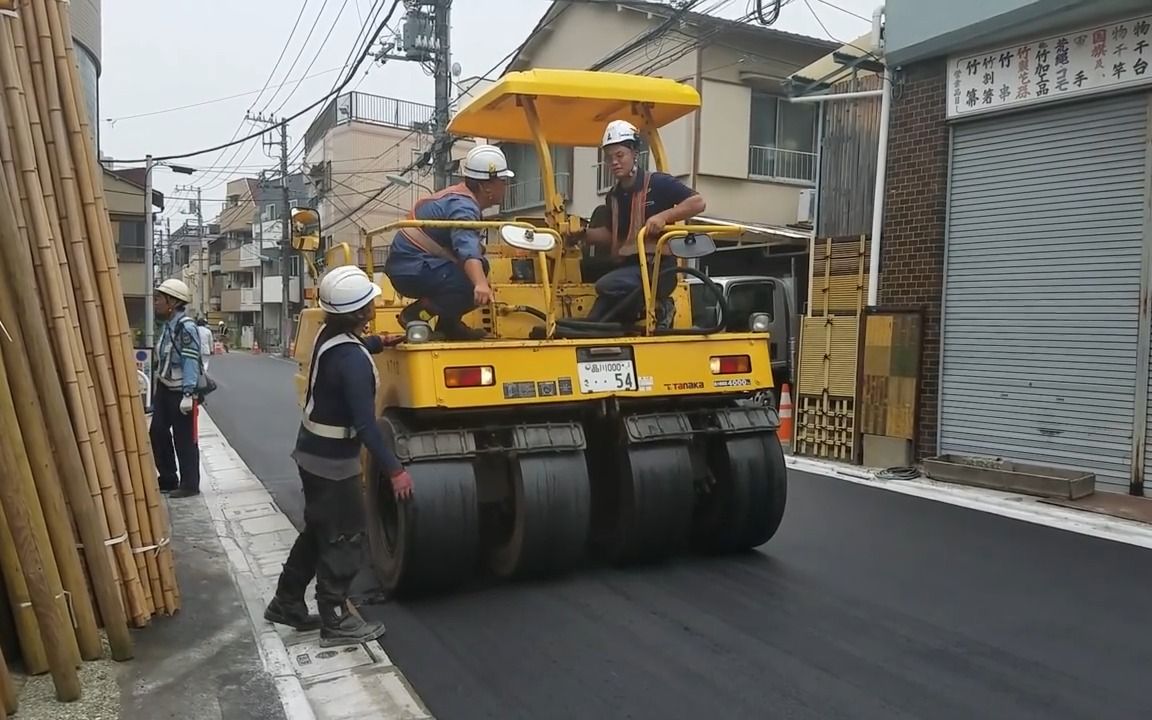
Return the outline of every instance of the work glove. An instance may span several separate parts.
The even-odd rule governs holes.
[[[180,402],[180,411],[184,414],[190,414],[194,407],[194,398],[188,395],[185,395]]]

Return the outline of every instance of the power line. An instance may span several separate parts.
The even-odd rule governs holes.
[[[344,0],[333,22],[308,66],[304,71],[305,76],[309,72],[319,58],[324,48],[327,44],[339,22],[340,18],[348,4],[348,0]],[[301,79],[275,110],[274,109],[273,114],[278,113],[299,89],[304,79]]]
[[[195,108],[239,98],[263,92],[265,90],[251,90],[235,94],[157,110],[122,116],[105,118],[105,122],[114,123],[125,120],[135,119]],[[290,83],[318,77],[347,69],[347,65],[328,69],[292,80],[286,80],[276,87],[281,87]]]
[[[861,15],[826,0],[816,0],[820,3],[867,22],[871,23],[873,19]]]
[[[301,6],[289,35],[281,49],[280,53],[264,85],[259,94],[248,109],[249,112],[260,99],[268,88],[269,84],[274,76],[295,34],[301,20],[310,0],[303,0]],[[285,77],[291,74],[290,68]],[[282,86],[277,86],[277,90]]]
[[[290,75],[307,48],[310,40],[324,12],[329,0],[324,0],[315,19],[309,25],[308,32],[304,39],[300,44],[296,56],[285,75]],[[278,94],[277,90],[259,110],[260,113],[264,113],[275,99]]]
[[[270,132],[272,128],[267,128],[249,135],[243,138],[211,147],[189,152],[154,157],[152,161],[157,162],[192,157],[223,149],[240,144],[259,137]],[[299,118],[331,99],[334,94],[330,92],[299,111],[282,119],[283,124]],[[335,90],[337,93],[349,84],[363,62],[369,54],[365,51],[360,56],[344,80]],[[395,0],[387,16],[377,29],[377,34],[385,26],[402,0]],[[121,161],[128,163],[143,163],[146,159],[134,159]]]

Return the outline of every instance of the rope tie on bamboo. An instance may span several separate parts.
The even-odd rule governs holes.
[[[62,590],[60,594],[54,596],[54,600],[64,599],[67,607],[71,623],[74,629],[78,625],[73,606],[72,593],[66,590]],[[22,609],[32,608],[32,601],[19,603],[17,606]]]
[[[9,342],[15,342],[11,336],[2,322],[0,322],[0,331],[3,331],[4,336],[8,339]]]
[[[115,545],[128,540],[128,534],[127,531],[117,537],[106,540],[103,544],[108,547]],[[77,543],[76,545],[77,549],[84,549],[84,543]]]
[[[154,556],[157,556],[162,548],[170,543],[170,538],[165,537],[159,540],[156,544],[133,549],[133,554],[138,554],[150,551],[153,551]]]

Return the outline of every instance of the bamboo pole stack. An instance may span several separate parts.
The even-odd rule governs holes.
[[[102,656],[101,627],[116,661],[133,657],[130,627],[145,627],[155,616],[175,613],[180,605],[170,542],[170,524],[159,494],[143,408],[135,389],[135,369],[114,241],[103,191],[103,171],[97,160],[78,75],[67,0],[13,0],[14,13],[0,14],[0,373],[0,570],[25,672],[32,674],[51,673],[60,701],[79,698],[78,664]],[[0,718],[15,711],[17,704],[4,660],[0,658]]]

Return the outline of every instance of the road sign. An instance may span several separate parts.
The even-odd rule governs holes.
[[[137,371],[137,378],[139,385],[139,393],[143,398],[146,411],[150,411],[152,406],[153,379],[152,364],[152,348],[134,348],[134,358]]]

